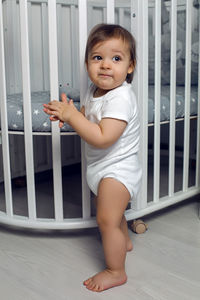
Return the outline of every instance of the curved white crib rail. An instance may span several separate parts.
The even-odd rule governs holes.
[[[0,223],[18,227],[41,229],[72,229],[92,227],[96,226],[95,218],[91,216],[90,193],[86,182],[85,173],[84,145],[82,144],[82,217],[78,218],[64,218],[63,205],[61,162],[61,147],[60,140],[61,134],[56,123],[52,124],[52,133],[46,133],[52,136],[53,168],[54,200],[54,211],[55,219],[37,218],[36,207],[33,155],[33,134],[44,134],[42,133],[33,133],[31,123],[30,68],[27,0],[19,0],[20,7],[21,41],[22,72],[25,124],[24,133],[17,134],[24,134],[25,144],[28,211],[28,217],[14,215],[13,208],[12,188],[11,183],[9,137],[6,100],[6,81],[2,1],[0,1],[0,81],[1,127],[5,195],[6,212],[0,212]],[[148,115],[146,103],[148,96],[148,0],[131,0],[126,3],[122,1],[124,5],[130,4],[131,12],[131,30],[137,40],[138,54],[138,64],[133,84],[138,98],[141,114],[141,160],[143,168],[143,176],[141,192],[137,200],[126,212],[126,220],[131,220],[153,212],[184,200],[200,193],[200,105],[198,106],[197,127],[196,177],[195,185],[188,188],[189,144],[189,130],[190,126],[189,101],[185,107],[185,120],[183,186],[183,190],[175,194],[174,189],[175,127],[175,107],[171,104],[170,139],[169,170],[169,194],[161,199],[159,190],[160,184],[160,104],[158,100],[160,93],[161,43],[161,0],[155,0],[155,24],[156,32],[155,49],[157,58],[155,68],[155,101],[156,105],[154,129],[154,170],[153,201],[149,202],[147,193],[148,177],[147,167],[148,163]],[[48,0],[48,25],[50,80],[50,86],[51,100],[58,99],[58,64],[57,33],[56,0]],[[84,67],[84,54],[87,35],[87,0],[78,0],[79,14],[79,45],[80,87],[81,101],[87,88],[87,78]],[[171,18],[172,22],[171,49],[171,103],[175,103],[175,81],[176,59],[176,33],[177,1],[172,1],[172,9]],[[186,73],[190,74],[191,64],[190,56],[191,42],[191,11],[192,5],[191,1],[187,0],[187,25],[186,34],[187,40]],[[115,1],[107,0],[107,22],[114,22],[115,13]],[[185,80],[186,92],[185,90],[186,99],[190,99],[190,77],[188,74]],[[72,1],[72,12],[77,2]],[[76,133],[62,133],[62,135],[71,135]]]

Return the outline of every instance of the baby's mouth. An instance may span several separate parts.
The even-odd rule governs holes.
[[[112,77],[111,75],[102,73],[98,75],[101,77],[105,77],[103,78]]]

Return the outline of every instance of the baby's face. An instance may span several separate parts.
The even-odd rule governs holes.
[[[113,38],[106,41],[101,42],[94,46],[90,54],[89,54],[87,66],[88,74],[91,80],[98,88],[98,95],[105,95],[108,91],[113,89],[121,85],[125,80],[128,73],[132,73],[134,68],[133,64],[130,60],[130,53],[129,46],[122,39]]]

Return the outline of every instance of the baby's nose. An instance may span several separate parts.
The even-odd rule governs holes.
[[[111,65],[109,59],[103,59],[102,62],[102,68],[106,68],[106,69],[110,68]]]

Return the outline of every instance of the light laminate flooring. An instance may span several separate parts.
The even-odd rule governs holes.
[[[130,231],[130,235],[134,245],[134,250],[127,255],[126,265],[128,277],[128,281],[125,285],[108,290],[101,293],[94,293],[87,290],[82,284],[83,280],[104,268],[104,261],[100,237],[97,229],[91,229],[67,232],[32,232],[12,229],[5,227],[0,227],[0,300],[95,300],[99,299],[132,300],[195,300],[200,299],[200,222],[198,210],[200,195],[178,205],[142,218],[150,227],[145,234],[138,235]]]

